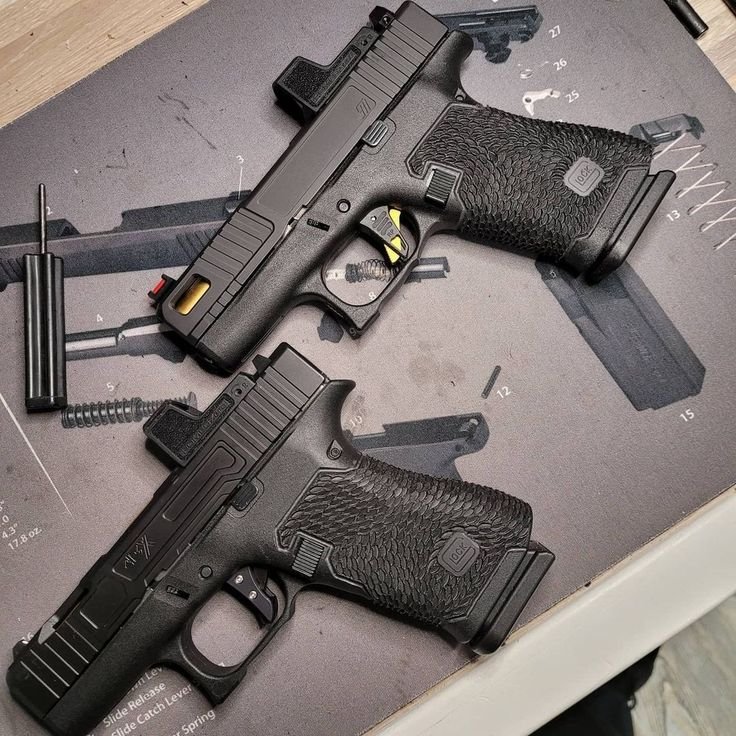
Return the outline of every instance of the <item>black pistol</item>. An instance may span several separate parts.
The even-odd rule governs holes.
[[[151,292],[163,321],[188,342],[202,360],[224,371],[234,371],[294,304],[316,301],[343,321],[354,338],[366,330],[415,265],[428,238],[439,230],[457,232],[461,237],[541,256],[596,281],[624,260],[675,177],[671,172],[649,173],[653,146],[623,133],[593,127],[529,119],[478,104],[462,88],[459,69],[473,48],[472,38],[447,26],[412,2],[404,2],[395,14],[379,7],[370,14],[370,20],[330,65],[323,66],[297,56],[273,85],[278,102],[306,127],[180,278],[164,277]],[[330,291],[325,274],[334,258],[356,238],[369,241],[397,272],[392,280],[357,304]]]
[[[256,357],[257,374],[238,373],[204,413],[183,404],[168,401],[145,423],[145,435],[177,466],[131,526],[82,579],[77,588],[29,642],[18,643],[6,679],[14,699],[56,736],[83,736],[108,714],[148,668],[159,663],[181,671],[214,704],[223,702],[243,678],[249,666],[293,612],[295,595],[306,586],[315,585],[355,597],[419,624],[440,629],[480,653],[498,648],[554,558],[552,553],[530,539],[533,512],[525,502],[484,486],[402,470],[357,452],[340,427],[341,406],[354,384],[330,379],[284,343],[268,359]],[[192,623],[205,602],[223,588],[249,607],[263,627],[263,636],[244,662],[227,668],[210,662],[192,641]],[[280,606],[270,585],[279,587],[284,606]]]

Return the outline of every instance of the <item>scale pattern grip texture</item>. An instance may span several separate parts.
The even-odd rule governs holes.
[[[362,455],[356,465],[348,470],[319,470],[298,502],[281,522],[277,531],[281,547],[288,548],[299,531],[333,545],[328,557],[336,575],[359,584],[373,602],[393,612],[436,627],[466,616],[507,550],[513,547],[526,547],[531,533],[532,513],[528,503],[493,489],[456,480],[442,479],[400,469]],[[463,531],[477,543],[481,552],[466,572],[459,577],[449,573],[437,560],[448,539],[457,531]]]
[[[623,133],[595,127],[530,119],[488,107],[455,103],[449,105],[409,158],[408,165],[412,174],[422,177],[431,163],[453,167],[463,173],[457,191],[466,210],[458,230],[469,239],[544,256],[556,260],[563,258],[576,239],[590,232],[622,174],[629,167],[649,166],[654,151],[649,144]],[[565,185],[564,176],[580,157],[591,159],[603,169],[604,176],[589,196],[580,196]]]

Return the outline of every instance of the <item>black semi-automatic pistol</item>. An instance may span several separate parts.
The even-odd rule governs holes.
[[[460,67],[474,46],[470,36],[453,30],[412,2],[404,2],[395,14],[379,6],[370,15],[369,22],[327,67],[297,56],[273,84],[278,103],[306,127],[180,278],[163,277],[151,292],[162,319],[187,341],[202,360],[225,371],[235,370],[294,304],[318,302],[347,324],[349,335],[358,336],[373,322],[385,301],[395,293],[419,259],[423,243],[437,231],[453,231],[468,239],[542,256],[592,280],[600,279],[624,260],[675,177],[671,172],[648,173],[653,153],[652,145],[619,132],[594,127],[529,119],[478,104],[461,88]],[[370,242],[397,272],[393,279],[358,302],[330,291],[326,277],[336,257],[357,238]]]
[[[493,489],[453,479],[442,479],[397,468],[357,452],[340,426],[341,407],[354,383],[331,380],[284,343],[268,359],[256,357],[256,375],[238,374],[203,413],[183,404],[168,401],[145,423],[145,434],[177,466],[131,526],[83,578],[78,587],[28,643],[18,643],[6,678],[14,699],[57,736],[83,736],[103,718],[150,667],[159,663],[180,670],[215,704],[222,702],[245,676],[247,668],[293,611],[295,595],[306,586],[317,586],[356,597],[416,623],[440,629],[480,653],[498,648],[554,558],[550,552],[530,539],[533,515],[527,503]],[[192,640],[192,624],[199,610],[223,587],[250,608],[264,628],[264,635],[244,662],[228,667],[210,662]],[[280,588],[283,606],[268,584]]]

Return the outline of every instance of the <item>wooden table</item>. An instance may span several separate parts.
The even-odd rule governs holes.
[[[121,3],[110,0],[0,0],[0,101],[0,127],[26,113],[177,20],[203,5],[208,0],[127,0]],[[721,0],[690,0],[711,28],[698,43],[729,82],[736,90],[736,18]]]

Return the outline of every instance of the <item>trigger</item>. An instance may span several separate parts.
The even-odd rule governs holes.
[[[383,206],[371,211],[360,223],[359,227],[361,234],[374,244],[378,246],[390,266],[405,262],[409,256],[409,247],[401,232],[401,211],[395,207]]]
[[[276,597],[267,587],[268,573],[263,569],[246,567],[234,574],[225,584],[225,589],[248,608],[254,615],[260,626],[271,623],[276,619],[278,604]]]

